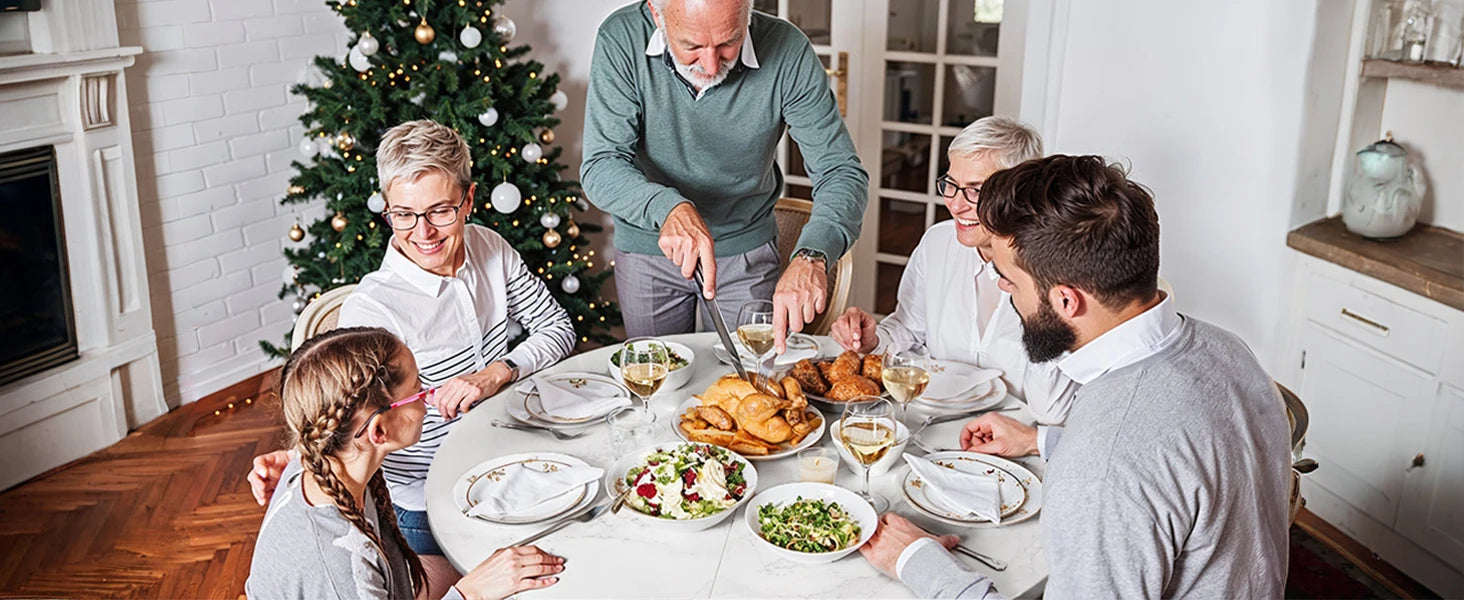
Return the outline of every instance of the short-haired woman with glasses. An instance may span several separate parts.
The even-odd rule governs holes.
[[[936,224],[927,230],[906,264],[899,288],[896,310],[880,322],[858,308],[849,308],[832,326],[831,336],[846,349],[863,353],[919,343],[924,344],[933,359],[957,361],[1000,370],[1012,394],[1025,400],[1040,423],[1058,425],[1064,421],[1071,402],[1068,380],[1051,364],[1032,364],[1021,345],[1023,327],[1006,294],[998,288],[998,277],[990,262],[990,233],[978,222],[977,209],[981,184],[993,173],[1042,156],[1042,143],[1037,133],[1013,118],[994,116],[977,120],[962,130],[952,141],[948,151],[950,169],[936,180],[935,187],[953,218]]]
[[[469,148],[451,128],[425,119],[401,124],[387,131],[377,149],[377,171],[386,205],[381,216],[394,233],[380,268],[364,277],[340,309],[340,327],[381,327],[401,339],[417,359],[422,385],[437,389],[429,398],[420,441],[387,455],[383,465],[399,524],[411,549],[421,556],[436,598],[457,577],[433,538],[427,520],[424,488],[429,464],[453,422],[477,402],[523,376],[553,364],[572,352],[575,336],[570,317],[507,241],[489,228],[466,223],[473,211],[476,185],[471,179]],[[250,478],[257,499],[263,504],[288,459],[282,451],[256,458]],[[527,337],[510,352],[509,320],[518,321]]]

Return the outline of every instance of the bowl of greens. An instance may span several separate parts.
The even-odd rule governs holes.
[[[795,482],[772,487],[757,494],[748,504],[744,520],[761,545],[781,557],[802,564],[819,564],[833,562],[853,552],[867,541],[877,529],[879,520],[878,514],[871,505],[852,491],[830,484],[807,482]]]
[[[688,531],[705,529],[718,524],[729,516],[754,493],[757,483],[757,471],[745,458],[719,446],[697,443],[665,443],[635,451],[619,459],[606,473],[605,488],[612,498],[628,490],[626,503],[620,513],[652,526]]]
[[[693,374],[694,352],[688,347],[677,342],[663,341],[670,353],[667,358],[668,366],[668,374],[657,393],[682,388],[691,378]],[[620,356],[622,349],[617,346],[607,359],[607,368],[609,375],[617,381],[621,379],[620,368]]]

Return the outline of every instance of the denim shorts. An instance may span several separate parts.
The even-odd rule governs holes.
[[[418,555],[442,555],[443,553],[432,534],[428,521],[428,517],[426,511],[413,511],[394,506],[397,522],[410,548]]]

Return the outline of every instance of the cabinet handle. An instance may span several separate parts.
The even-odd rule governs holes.
[[[1378,330],[1384,335],[1389,334],[1389,328],[1382,324],[1362,316],[1343,307],[1341,310],[1341,315]]]
[[[1425,455],[1422,453],[1417,453],[1410,461],[1408,466],[1405,470],[1405,472],[1409,472],[1415,469],[1425,467]]]

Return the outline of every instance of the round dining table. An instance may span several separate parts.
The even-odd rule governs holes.
[[[830,564],[806,565],[779,558],[745,525],[742,506],[734,514],[715,526],[697,532],[659,527],[623,509],[618,515],[607,512],[592,521],[574,523],[535,542],[543,550],[566,558],[558,584],[524,594],[536,597],[704,597],[775,598],[788,597],[893,598],[913,595],[902,583],[879,572],[857,552]],[[465,574],[499,548],[539,531],[551,524],[501,525],[465,516],[452,497],[454,485],[464,473],[485,460],[516,453],[549,451],[568,454],[605,469],[613,463],[608,424],[593,425],[583,437],[561,441],[546,431],[522,431],[493,427],[493,420],[512,421],[504,405],[517,397],[511,385],[459,418],[432,461],[426,483],[427,510],[432,531],[453,567]],[[1038,517],[1000,527],[962,528],[937,522],[914,509],[899,491],[908,467],[901,463],[885,474],[871,478],[871,490],[890,501],[891,509],[935,533],[961,535],[963,546],[1008,563],[1008,568],[998,573],[968,558],[959,558],[969,569],[989,575],[999,591],[1010,598],[1041,595],[1048,572]],[[694,333],[663,338],[687,345],[694,352],[693,375],[685,386],[653,395],[648,403],[657,416],[658,442],[678,442],[676,407],[734,369],[714,358],[715,333]],[[799,479],[796,455],[755,462],[759,490]],[[572,356],[540,373],[586,372],[606,374],[611,345]],[[962,421],[929,426],[920,438],[940,448],[956,448]],[[846,464],[839,469],[836,484],[857,491],[861,480]],[[1035,456],[1017,460],[1041,478],[1044,464]],[[835,355],[839,348],[827,337],[816,337],[823,355]],[[1028,423],[1033,422],[1025,406],[1007,414]],[[609,502],[601,484],[596,503]],[[819,445],[832,446],[826,430]],[[1002,406],[1020,402],[1009,395]],[[825,420],[837,420],[840,415],[825,413]],[[913,443],[905,451],[920,454]]]

